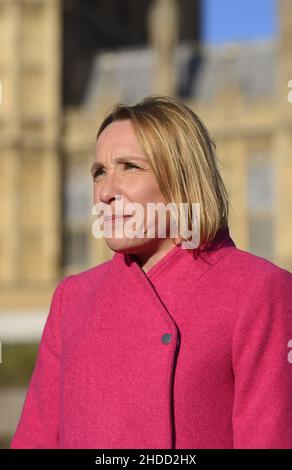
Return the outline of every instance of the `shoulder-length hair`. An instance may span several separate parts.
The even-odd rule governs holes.
[[[227,192],[218,169],[218,158],[215,153],[216,145],[211,139],[205,125],[194,111],[173,97],[152,95],[133,105],[119,103],[114,105],[104,118],[97,132],[97,138],[108,125],[115,121],[129,119],[132,123],[139,142],[144,153],[149,160],[160,189],[168,204],[172,202],[176,204],[187,203],[189,208],[188,219],[189,228],[192,227],[192,203],[200,203],[200,239],[199,246],[208,245],[212,242],[218,230],[224,229],[228,224],[228,216],[229,206]]]

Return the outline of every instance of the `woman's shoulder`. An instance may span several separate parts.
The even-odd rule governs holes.
[[[264,287],[272,288],[276,286],[286,286],[292,292],[292,273],[287,269],[276,264],[276,262],[253,253],[236,247],[231,251],[230,255],[224,258],[224,269],[229,272],[230,276],[227,276],[234,282],[239,281],[247,286],[260,287]]]
[[[78,273],[73,273],[66,276],[60,280],[56,287],[56,290],[63,290],[70,291],[73,289],[78,289],[79,292],[81,288],[84,293],[84,289],[92,287],[94,285],[100,284],[102,279],[105,277],[112,263],[111,259],[92,267]]]

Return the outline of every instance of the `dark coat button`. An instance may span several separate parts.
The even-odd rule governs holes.
[[[163,333],[161,340],[163,344],[167,344],[171,342],[172,335],[169,333],[165,333],[164,335]]]

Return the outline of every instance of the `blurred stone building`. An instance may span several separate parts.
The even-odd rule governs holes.
[[[90,168],[95,156],[95,137],[98,125],[107,110],[117,101],[133,103],[149,94],[167,94],[179,97],[203,119],[216,145],[223,175],[231,201],[230,230],[237,247],[256,253],[292,271],[292,106],[288,100],[288,83],[292,78],[292,0],[277,0],[278,35],[274,40],[207,46],[201,42],[201,1],[194,0],[0,0],[0,307],[0,359],[0,446],[8,446],[20,414],[52,294],[57,282],[67,274],[80,272],[113,256],[103,239],[96,240],[92,235],[91,228],[94,217],[91,213],[93,198]]]
[[[292,108],[288,101],[288,80],[292,78],[292,56],[289,50],[292,40],[292,3],[288,0],[278,0],[279,35],[275,40],[207,46],[200,41],[200,2],[189,0],[123,0],[0,0],[0,74],[2,85],[2,102],[0,106],[0,208],[0,309],[2,313],[12,310],[46,310],[53,290],[59,279],[72,272],[79,272],[110,258],[113,254],[102,240],[96,240],[91,233],[92,183],[89,169],[94,159],[95,134],[99,123],[107,110],[117,101],[134,102],[146,95],[160,93],[178,96],[201,116],[215,141],[231,203],[230,229],[237,246],[262,256],[292,271],[292,157]]]

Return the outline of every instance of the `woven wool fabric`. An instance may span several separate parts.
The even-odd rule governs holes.
[[[292,336],[292,273],[264,259],[237,248],[230,235],[228,227],[217,235],[210,248],[200,252],[175,246],[145,274],[133,256],[116,252],[111,260],[88,270],[65,278],[59,282],[55,290],[39,347],[38,355],[18,424],[10,448],[133,448],[169,449],[174,448],[292,448],[292,364],[288,359],[288,343]]]

